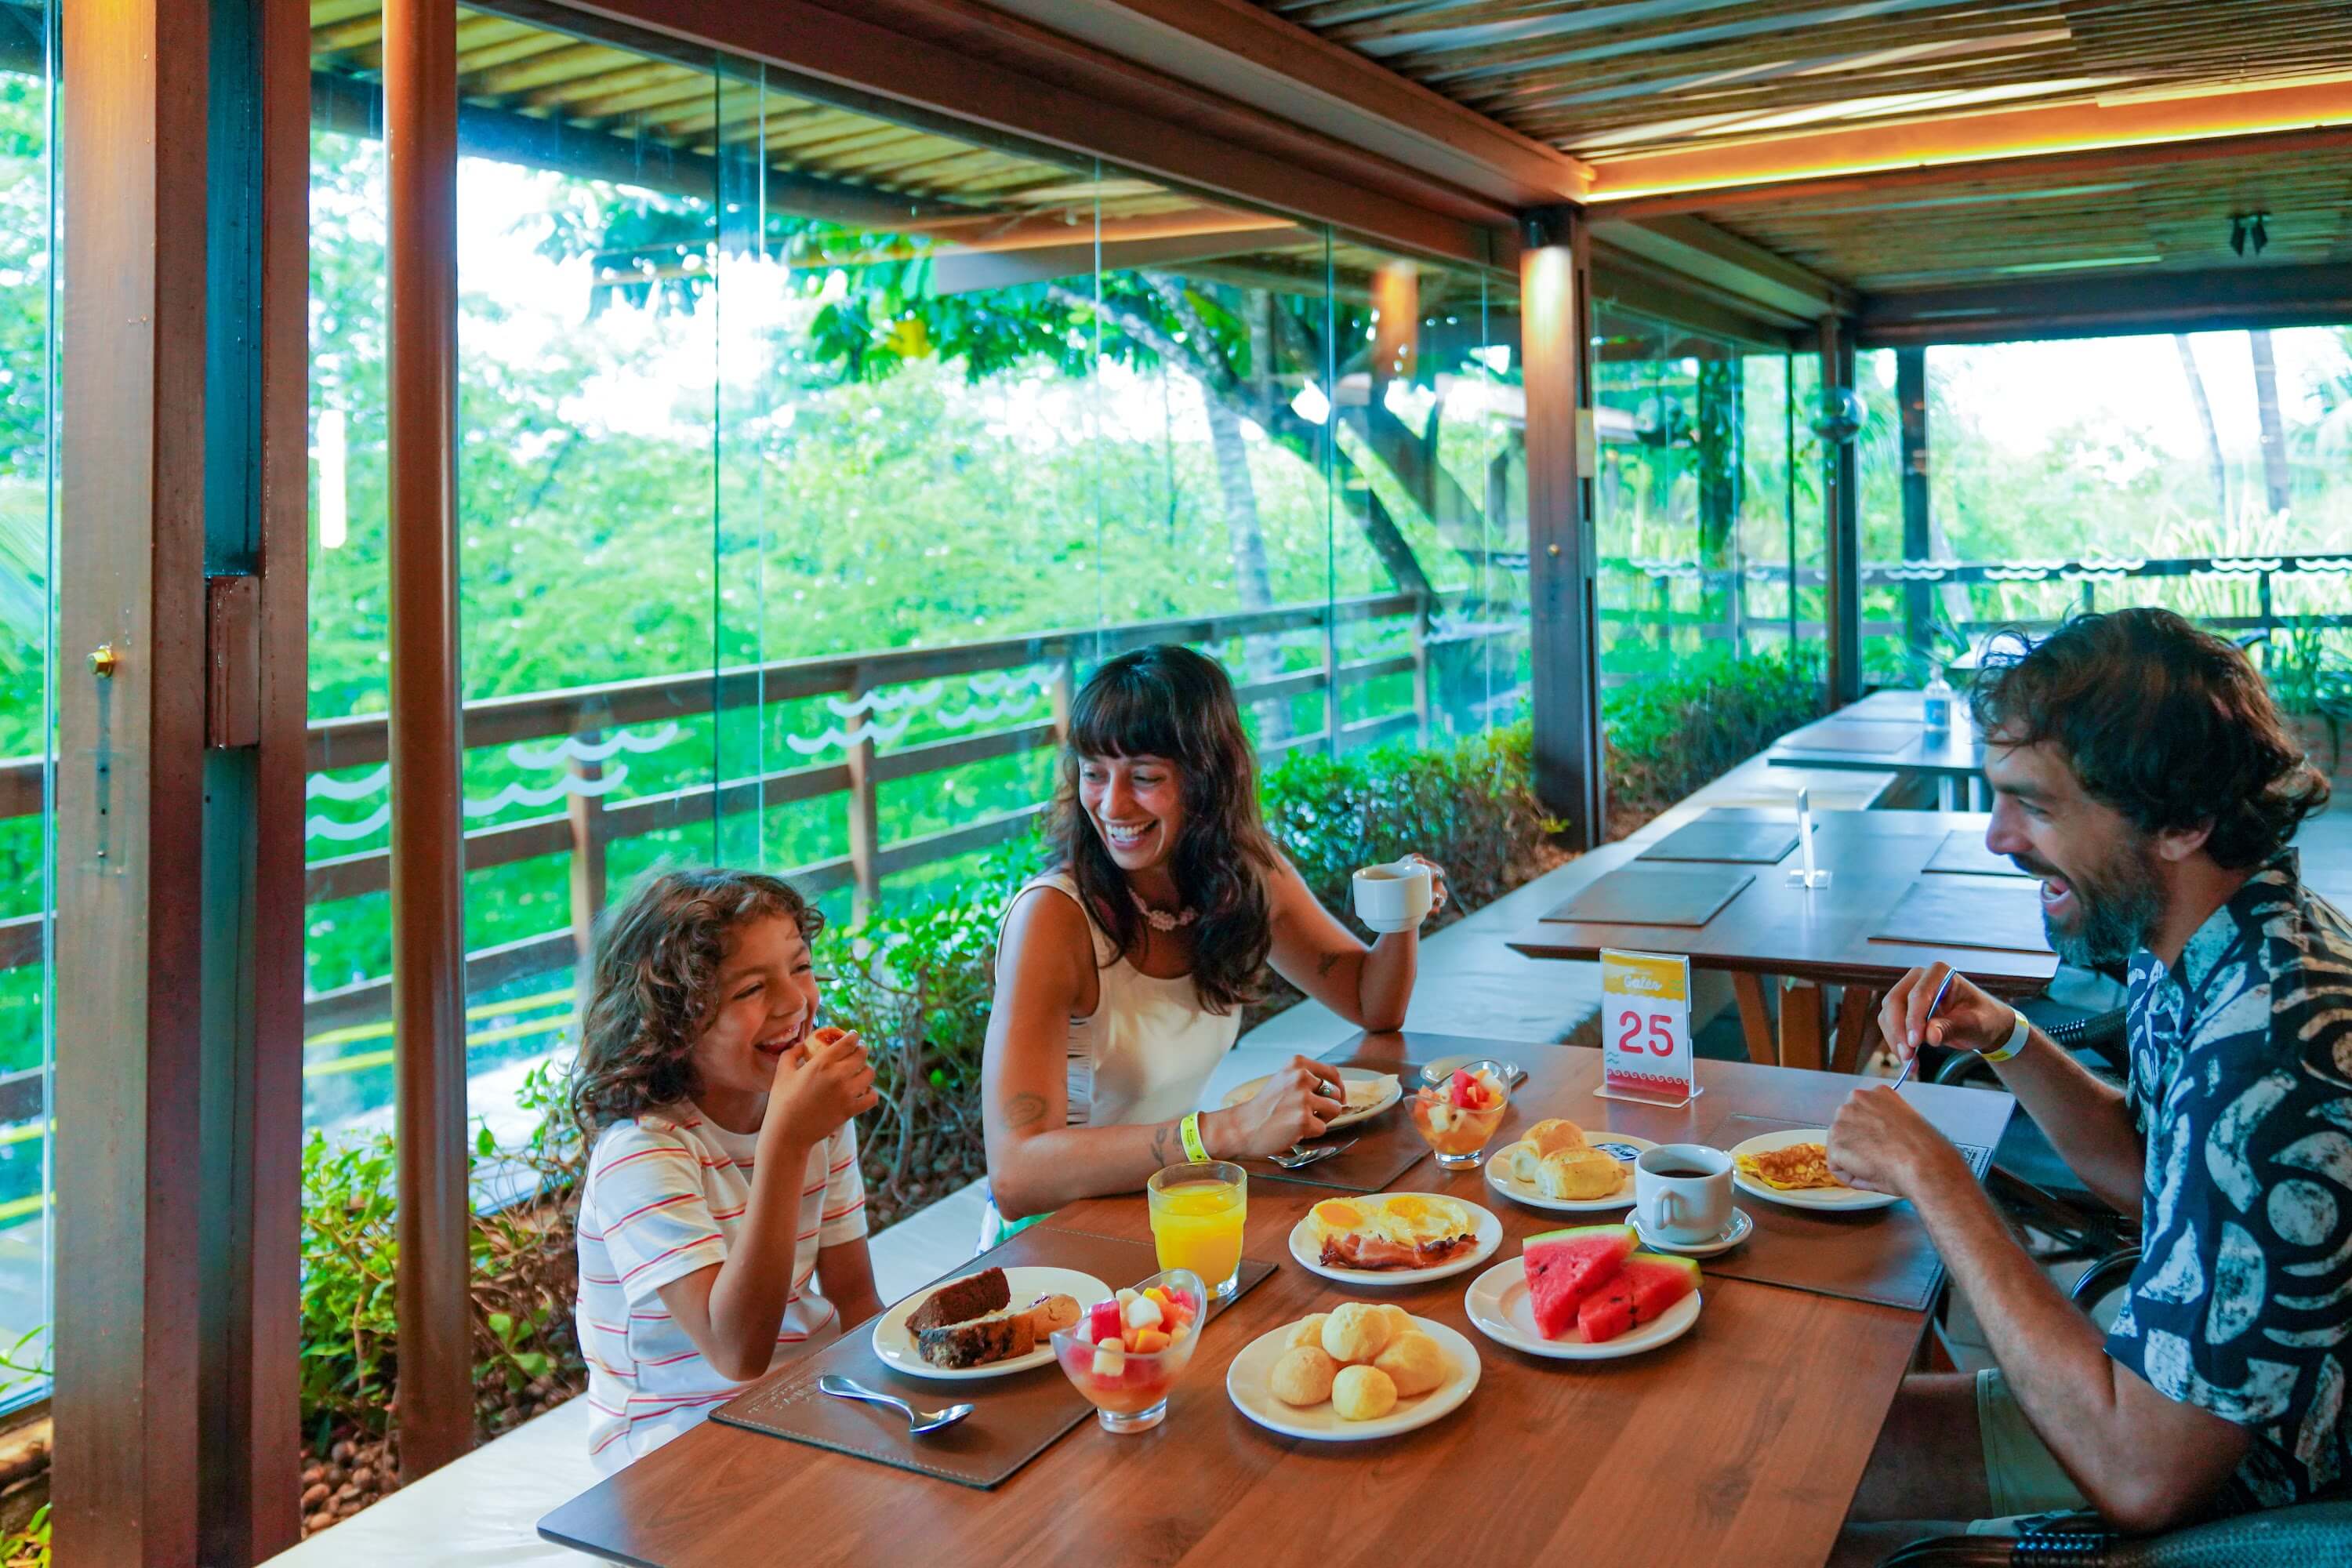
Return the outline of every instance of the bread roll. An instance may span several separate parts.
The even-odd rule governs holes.
[[[1431,1336],[1415,1328],[1395,1337],[1373,1362],[1373,1366],[1389,1376],[1400,1398],[1416,1397],[1433,1390],[1444,1383],[1451,1370],[1445,1352]]]
[[[1375,1358],[1390,1338],[1391,1327],[1381,1309],[1366,1303],[1349,1302],[1335,1308],[1321,1327],[1321,1346],[1336,1361],[1346,1364],[1368,1363]]]
[[[1397,1386],[1388,1373],[1372,1365],[1349,1365],[1340,1370],[1334,1380],[1330,1399],[1337,1414],[1345,1420],[1360,1421],[1376,1419],[1393,1410],[1398,1399]]]
[[[1524,1136],[1524,1141],[1532,1146],[1539,1155],[1548,1155],[1586,1146],[1584,1132],[1577,1124],[1565,1119],[1549,1119],[1537,1122]]]
[[[1308,1345],[1321,1349],[1323,1326],[1329,1313],[1313,1313],[1295,1323],[1286,1342],[1286,1349]]]
[[[1624,1184],[1624,1168],[1606,1153],[1594,1149],[1580,1147],[1545,1156],[1538,1165],[1537,1186],[1545,1196],[1566,1200],[1594,1200],[1613,1196]]]
[[[1302,1407],[1318,1405],[1330,1398],[1339,1364],[1318,1346],[1301,1345],[1288,1350],[1276,1362],[1270,1375],[1270,1387],[1274,1396],[1286,1405]]]
[[[1532,1142],[1523,1140],[1508,1146],[1504,1152],[1505,1168],[1513,1179],[1522,1184],[1531,1185],[1537,1183],[1541,1154]]]
[[[1390,1343],[1398,1336],[1409,1332],[1417,1331],[1411,1315],[1402,1307],[1390,1303],[1381,1303],[1374,1309],[1388,1323]]]

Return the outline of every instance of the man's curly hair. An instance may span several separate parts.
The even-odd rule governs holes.
[[[759,873],[691,868],[651,875],[600,922],[591,998],[583,1021],[581,1050],[572,1072],[572,1110],[581,1128],[592,1139],[604,1126],[692,1098],[700,1088],[690,1054],[718,1008],[717,978],[731,932],[748,921],[774,916],[792,919],[804,940],[813,945],[824,923],[821,911],[782,879]]]
[[[2282,718],[2260,673],[2238,647],[2164,608],[2138,607],[2074,616],[2038,643],[2014,637],[2010,647],[1988,659],[1970,697],[1979,731],[2009,746],[2053,742],[2064,752],[2086,793],[2119,811],[2143,833],[2210,826],[2205,847],[2217,864],[2236,870],[2259,864],[2290,842],[2303,819],[2326,806],[2331,790]]]

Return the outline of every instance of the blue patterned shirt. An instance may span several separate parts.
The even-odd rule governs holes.
[[[2191,936],[2174,967],[2142,949],[2129,963],[2130,1104],[2147,1145],[2143,1195],[2144,1253],[2105,1350],[2168,1397],[2210,1410],[2249,1430],[2253,1442],[2223,1501],[2232,1510],[2300,1503],[2352,1476],[2352,1422],[2346,1417],[2347,1360],[2352,1360],[2352,921],[2301,887],[2295,853],[2287,849],[2267,862]]]

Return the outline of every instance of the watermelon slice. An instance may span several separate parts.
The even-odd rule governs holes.
[[[1624,1259],[1633,1253],[1638,1239],[1632,1225],[1618,1224],[1560,1229],[1528,1237],[1523,1247],[1523,1264],[1538,1331],[1548,1339],[1558,1339],[1576,1321],[1578,1310],[1584,1299],[1617,1273]]]
[[[1596,1343],[1613,1339],[1635,1327],[1653,1322],[1697,1288],[1701,1272],[1696,1260],[1636,1251],[1625,1258],[1618,1272],[1599,1289],[1584,1297],[1578,1309],[1578,1325],[1586,1342]]]

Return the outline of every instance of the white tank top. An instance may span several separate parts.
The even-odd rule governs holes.
[[[1163,979],[1141,973],[1102,930],[1068,872],[1057,870],[1036,876],[1020,889],[1005,914],[1037,889],[1051,889],[1079,905],[1094,946],[1098,984],[1098,1003],[1092,1015],[1068,1019],[1066,1040],[1068,1125],[1156,1124],[1192,1111],[1218,1061],[1237,1042],[1241,1010],[1217,1015],[1202,1006],[1191,974]]]

